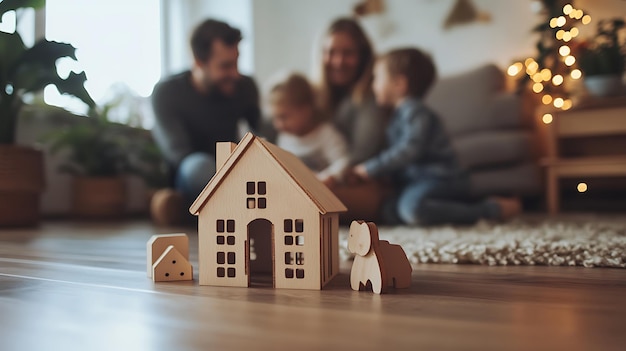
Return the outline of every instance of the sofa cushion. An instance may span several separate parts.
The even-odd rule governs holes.
[[[493,131],[479,132],[458,137],[452,140],[462,167],[466,169],[473,169],[490,166],[515,163],[524,160],[529,160],[531,157],[531,151],[530,147],[531,139],[531,134],[522,130],[504,130],[500,131]]]
[[[490,64],[478,68],[469,72],[441,79],[436,82],[426,99],[426,103],[441,116],[445,123],[449,133],[453,137],[478,131],[505,128],[513,128],[521,126],[520,109],[520,100],[518,96],[504,92],[505,82],[503,73],[497,66]]]

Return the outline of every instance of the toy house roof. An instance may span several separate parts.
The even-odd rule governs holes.
[[[280,169],[288,175],[290,180],[294,182],[303,193],[318,209],[321,214],[348,211],[345,206],[323,183],[319,181],[314,173],[299,159],[294,155],[256,136],[251,133],[247,133],[229,156],[223,166],[219,169],[200,194],[191,206],[190,211],[193,215],[198,215],[199,211],[206,203],[249,148],[251,146],[256,144],[272,158]]]

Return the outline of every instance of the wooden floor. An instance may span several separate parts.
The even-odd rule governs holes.
[[[109,224],[51,222],[35,230],[0,230],[0,350],[335,350],[569,350],[626,350],[626,270],[547,267],[500,267],[449,265],[421,265],[414,271],[412,289],[383,296],[349,290],[349,263],[345,262],[341,275],[332,282],[328,291],[310,291],[201,287],[196,282],[152,284],[145,274],[145,243],[154,232],[170,232],[156,229],[144,222]],[[192,262],[197,268],[197,233],[189,233],[192,244]]]

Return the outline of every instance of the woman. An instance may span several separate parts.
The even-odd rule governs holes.
[[[375,57],[371,44],[360,25],[353,19],[339,18],[330,25],[322,41],[322,55],[319,86],[319,103],[321,108],[345,137],[349,145],[350,162],[356,165],[377,154],[383,147],[388,113],[377,106],[371,89],[373,68]],[[353,183],[333,187],[333,191],[350,210],[342,218],[349,220],[357,218],[367,220],[376,220],[379,216],[380,205],[387,192],[385,187],[373,182],[367,183]]]
[[[319,87],[319,99],[320,107],[325,111],[337,128],[346,138],[350,147],[351,163],[356,164],[376,154],[383,147],[386,115],[376,104],[371,89],[373,64],[375,58],[371,44],[362,28],[355,20],[347,18],[339,18],[330,25],[323,39],[323,47]]]

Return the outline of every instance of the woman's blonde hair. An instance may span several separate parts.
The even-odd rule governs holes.
[[[325,34],[325,38],[337,33],[345,33],[351,37],[357,47],[359,58],[359,63],[355,80],[349,88],[348,93],[354,103],[360,104],[371,94],[372,72],[375,59],[375,55],[370,41],[362,28],[355,19],[348,18],[340,18],[332,22]],[[321,109],[328,112],[335,110],[343,97],[340,90],[330,84],[323,60],[321,60],[320,76],[318,102]]]

